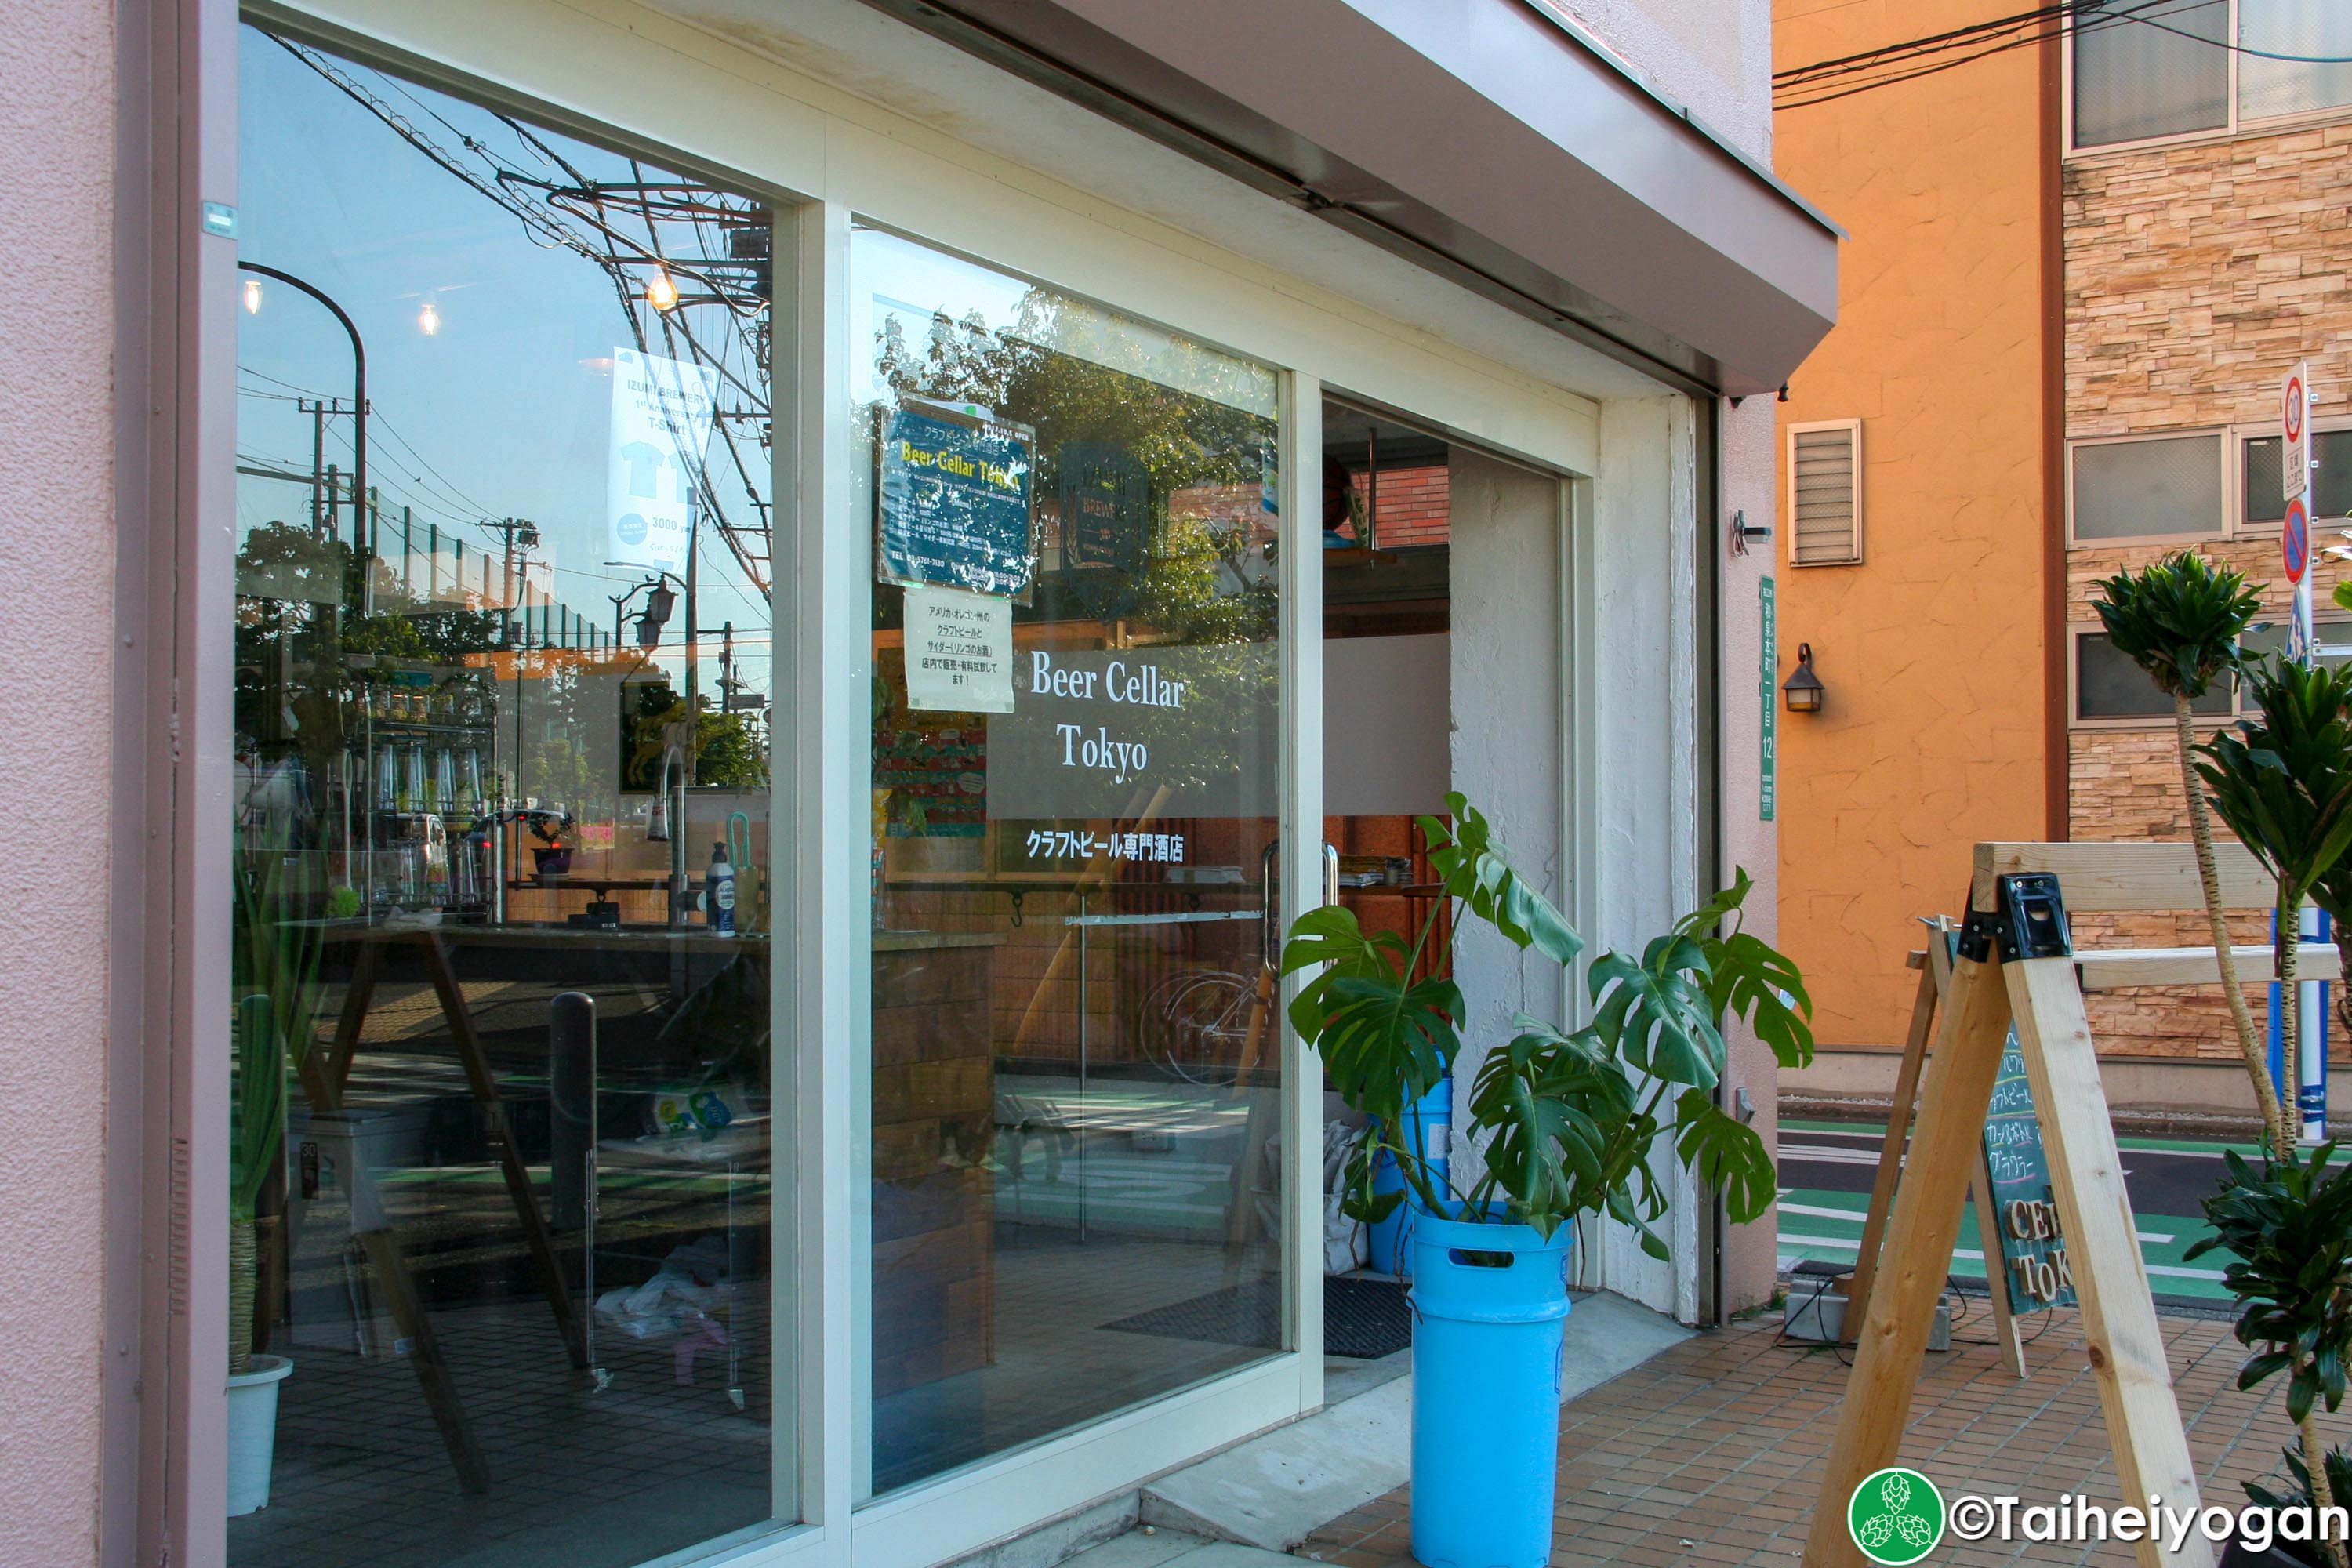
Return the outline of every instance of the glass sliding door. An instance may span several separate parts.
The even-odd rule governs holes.
[[[771,976],[793,866],[771,833],[771,331],[774,214],[764,201],[250,27],[242,40],[236,565],[235,709],[234,993],[230,1562],[236,1565],[622,1568],[793,1517],[790,1342],[791,1046],[771,1035]]]
[[[876,229],[857,231],[852,251],[859,511],[873,528],[872,1026],[866,1208],[867,1439],[861,1493],[875,1496],[1060,1432],[1272,1353],[1282,1346],[1279,1144],[1282,1038],[1268,968],[1277,801],[1277,380],[1271,369]]]

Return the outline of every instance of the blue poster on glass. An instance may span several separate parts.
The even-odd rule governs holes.
[[[880,427],[877,577],[884,581],[951,587],[996,595],[1020,596],[1029,590],[1034,569],[1031,497],[1033,441],[1029,430],[940,404],[886,408]]]

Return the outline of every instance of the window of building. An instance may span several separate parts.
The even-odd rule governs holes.
[[[2101,15],[2110,8],[2095,2],[2074,18],[2073,47],[2074,142],[2080,148],[2221,129],[2230,123],[2229,53],[2221,46],[2228,38],[2228,6],[2210,0],[2161,0],[2154,8],[2134,5],[2130,17]]]
[[[770,455],[773,209],[760,196],[249,27],[240,34],[236,573],[212,610],[235,627],[234,734],[206,741],[234,754],[232,864],[216,909],[230,922],[231,1138],[228,1563],[237,1568],[542,1562],[623,1568],[796,1519],[792,1278],[791,1039],[772,1035],[772,968],[795,877],[789,847],[770,838],[771,552],[766,497],[791,490]]]
[[[1278,818],[1278,388],[1275,371],[1095,304],[875,228],[859,228],[850,248],[862,372],[856,395],[877,542],[873,615],[871,1173],[860,1209],[867,1345],[858,1494],[876,1497],[1236,1368],[1281,1350],[1282,1178],[1270,1144],[1285,1094],[1276,1029],[1257,990]]]
[[[2352,661],[2352,616],[2330,613],[2316,613],[2314,618],[2314,640],[2319,649],[2318,663],[2336,668]],[[2251,628],[2242,640],[2242,647],[2249,656],[2282,654],[2286,647],[2286,627],[2283,616]],[[2242,715],[2261,712],[2259,705],[2252,700],[2251,690],[2241,686],[2237,709]]]
[[[2338,0],[2237,0],[2238,79],[2237,108],[2241,120],[2252,121],[2340,109],[2352,104],[2352,7]]]
[[[2221,535],[2226,526],[2220,431],[2078,442],[2070,450],[2070,537],[2074,544]]]
[[[1861,421],[1846,420],[1791,425],[1788,429],[1788,500],[1790,564],[1799,566],[1857,563],[1862,560]]]
[[[2131,658],[2116,650],[2106,634],[2095,626],[2076,626],[2073,634],[2074,722],[2080,727],[2139,727],[2173,721],[2174,703]],[[2223,679],[2191,705],[2200,721],[2219,721],[2259,711],[2235,679]],[[2352,661],[2352,616],[2324,613],[2315,616],[2315,640],[2322,647],[2321,662],[2334,666]],[[2277,654],[2285,647],[2286,631],[2283,618],[2276,617],[2251,627],[2241,643],[2249,656]]]
[[[2073,146],[2079,150],[2234,130],[2352,109],[2352,8],[2336,0],[2091,0],[2075,14],[2070,30]]]
[[[2116,650],[2104,630],[2077,630],[2074,636],[2074,717],[2077,722],[2171,721],[2176,709],[2172,698],[2158,689],[2134,659]],[[2226,718],[2233,712],[2232,697],[2227,682],[2220,682],[2191,707],[2200,717]]]
[[[2245,435],[2241,439],[2239,523],[2248,531],[2276,530],[2285,515],[2280,467],[2281,437],[2275,434],[2267,436]],[[2352,520],[2352,428],[2314,431],[2314,449],[2318,464],[2313,510],[2315,521]]]

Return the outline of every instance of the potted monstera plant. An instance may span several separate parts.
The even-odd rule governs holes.
[[[1604,952],[1582,973],[1591,1016],[1580,1024],[1522,1015],[1477,1066],[1449,1170],[1439,1167],[1411,1133],[1408,1109],[1453,1071],[1463,1047],[1466,999],[1450,977],[1413,977],[1443,919],[1480,921],[1533,958],[1573,973],[1585,944],[1553,903],[1522,877],[1482,816],[1458,792],[1446,796],[1451,823],[1423,816],[1419,824],[1443,889],[1413,936],[1362,929],[1351,910],[1337,904],[1310,910],[1292,926],[1282,956],[1284,973],[1309,972],[1289,1011],[1294,1026],[1319,1053],[1333,1089],[1366,1121],[1347,1164],[1346,1213],[1369,1224],[1414,1204],[1412,1294],[1415,1310],[1412,1528],[1414,1556],[1433,1568],[1540,1568],[1549,1560],[1555,1483],[1559,1352],[1570,1307],[1566,1274],[1575,1222],[1601,1215],[1633,1229],[1644,1251],[1664,1259],[1668,1248],[1652,1227],[1669,1204],[1660,1151],[1719,1191],[1735,1223],[1758,1219],[1775,1199],[1775,1169],[1758,1134],[1715,1103],[1726,1060],[1724,1019],[1743,1017],[1787,1068],[1811,1060],[1810,1002],[1795,964],[1738,924],[1748,876],[1632,952]],[[1402,1176],[1402,1193],[1375,1180],[1383,1154]]]

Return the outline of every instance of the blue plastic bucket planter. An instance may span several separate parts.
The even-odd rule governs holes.
[[[1417,1214],[1412,1235],[1413,1370],[1411,1514],[1412,1555],[1427,1568],[1545,1568],[1551,1553],[1560,1397],[1559,1373],[1564,1325],[1570,1309],[1565,1282],[1573,1229],[1564,1226],[1547,1241],[1527,1226],[1465,1223]]]
[[[1375,1163],[1373,1181],[1374,1193],[1407,1192],[1407,1200],[1387,1217],[1367,1227],[1367,1265],[1377,1273],[1408,1277],[1412,1270],[1411,1235],[1419,1205],[1409,1191],[1393,1155],[1383,1152]],[[1450,1130],[1454,1081],[1449,1075],[1407,1110],[1408,1139],[1416,1138],[1423,1159],[1432,1164],[1433,1181],[1442,1194],[1449,1172]]]

